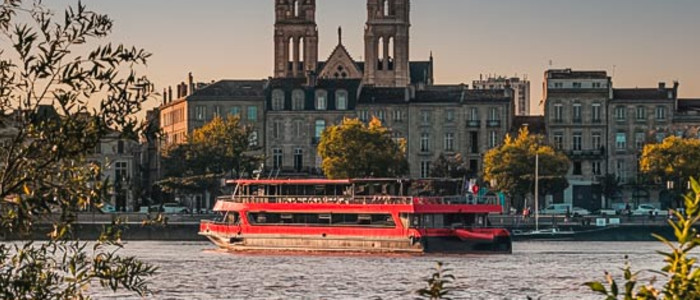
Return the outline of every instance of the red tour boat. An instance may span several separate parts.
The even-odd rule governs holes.
[[[205,220],[200,223],[200,234],[207,237],[219,247],[235,251],[256,250],[289,251],[314,251],[327,252],[338,251],[361,252],[432,253],[511,253],[511,237],[506,229],[489,227],[488,213],[500,213],[502,209],[495,199],[488,200],[460,195],[461,183],[457,181],[410,180],[398,179],[360,179],[338,180],[316,179],[276,179],[272,180],[234,180],[227,182],[236,186],[233,195],[218,198],[213,211],[221,213],[222,219],[214,221]]]

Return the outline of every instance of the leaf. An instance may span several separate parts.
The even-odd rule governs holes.
[[[593,281],[595,282],[587,282],[583,284],[587,286],[588,286],[592,291],[600,293],[604,295],[608,295],[608,293],[606,289],[603,285],[603,284],[597,281]]]

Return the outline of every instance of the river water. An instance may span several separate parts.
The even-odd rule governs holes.
[[[129,242],[120,254],[136,256],[160,267],[150,286],[154,293],[146,299],[415,299],[414,291],[426,286],[422,280],[430,274],[437,261],[443,261],[456,277],[453,287],[457,289],[450,294],[453,299],[525,299],[529,296],[535,299],[602,299],[581,285],[586,281],[603,279],[604,271],[608,270],[619,276],[627,254],[634,269],[658,269],[664,264],[654,250],[663,250],[665,246],[655,242],[514,242],[512,255],[410,256],[241,254],[234,254],[216,250],[214,246],[205,242]],[[95,292],[96,299],[141,299],[127,294]],[[651,278],[652,274],[646,272],[642,280]]]

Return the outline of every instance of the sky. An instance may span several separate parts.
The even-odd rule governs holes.
[[[482,74],[490,74],[527,77],[531,82],[531,109],[534,114],[542,114],[538,104],[541,97],[544,71],[551,68],[570,68],[582,70],[605,70],[612,76],[615,87],[656,87],[659,82],[680,81],[680,97],[700,99],[700,0],[515,0],[413,0],[411,4],[411,60],[427,60],[431,51],[434,55],[436,84],[470,83]],[[196,81],[205,82],[223,79],[262,79],[271,76],[273,65],[273,44],[274,0],[83,0],[89,9],[108,14],[116,23],[109,41],[142,47],[154,54],[145,72],[159,90],[186,80],[188,72],[192,72]],[[357,61],[364,55],[363,31],[366,14],[366,2],[361,0],[317,0],[317,21],[320,35],[319,60],[325,60],[337,43],[337,27],[343,27],[343,43]],[[43,2],[54,8],[62,9],[78,0],[49,0]],[[155,99],[147,108],[158,106]]]

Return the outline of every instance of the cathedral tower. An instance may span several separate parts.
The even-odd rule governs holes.
[[[318,59],[318,32],[315,20],[315,13],[316,11],[315,0],[275,0],[275,21],[274,44],[275,42],[274,76],[278,78],[299,77],[304,77],[307,72],[312,71],[316,71]]]
[[[381,87],[405,87],[410,83],[409,66],[409,39],[410,17],[410,0],[367,0],[367,11],[368,15],[365,30],[365,57],[364,78],[365,84]]]

